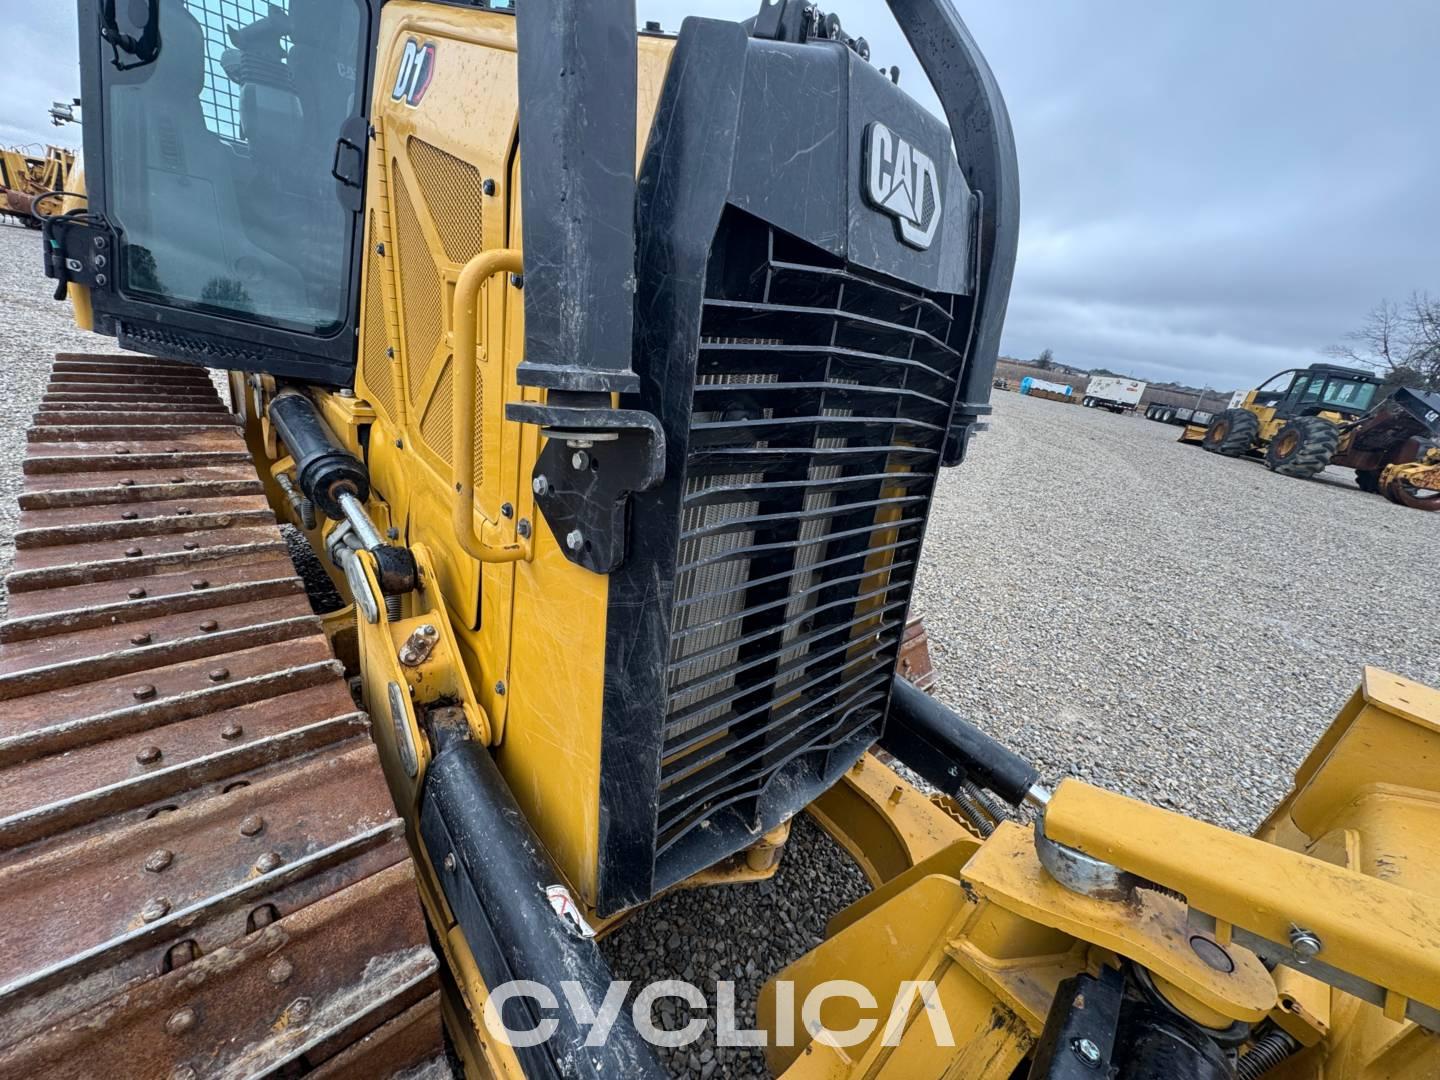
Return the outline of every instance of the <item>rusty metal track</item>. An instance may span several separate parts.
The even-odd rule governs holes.
[[[204,371],[161,359],[60,355],[31,430],[7,620],[0,635],[0,1077],[194,1077],[449,1075],[443,1051],[437,977],[406,846],[369,735],[290,560],[240,432]]]

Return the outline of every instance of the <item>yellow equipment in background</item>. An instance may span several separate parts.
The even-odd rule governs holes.
[[[60,356],[32,432],[0,677],[9,712],[0,733],[0,924],[13,929],[0,964],[0,1076],[322,1076],[654,1077],[653,1013],[621,1010],[596,1034],[616,987],[595,939],[664,892],[774,875],[796,813],[809,812],[853,855],[874,889],[835,918],[826,941],[775,976],[758,1006],[772,1070],[785,1076],[1177,1080],[1433,1076],[1440,1068],[1440,853],[1433,849],[1440,702],[1433,691],[1374,671],[1301,771],[1295,791],[1255,838],[1240,837],[1077,782],[1048,791],[1032,767],[895,674],[939,468],[959,464],[988,402],[1016,248],[1018,199],[1014,144],[998,87],[949,0],[890,5],[945,108],[948,124],[910,100],[839,21],[798,0],[767,0],[748,23],[690,18],[677,34],[640,31],[625,0],[493,2],[148,0],[129,11],[81,0],[81,52],[91,170],[83,202],[45,220],[46,266],[89,327],[146,356]],[[275,520],[301,535],[340,601],[313,615]],[[229,371],[226,407],[202,367]]]
[[[41,222],[32,205],[38,197],[48,192],[65,190],[75,163],[75,155],[72,150],[48,145],[42,153],[30,153],[30,147],[0,148],[0,215],[7,214],[14,216],[27,226],[38,229]],[[54,207],[47,207],[46,211],[53,212]]]
[[[1312,478],[1331,464],[1353,468],[1361,490],[1382,493],[1393,502],[1421,510],[1440,510],[1440,478],[1431,466],[1440,436],[1440,395],[1403,387],[1389,387],[1372,372],[1326,364],[1280,373],[1246,396],[1239,406],[1222,411],[1208,426],[1189,424],[1178,441],[1201,444],[1207,451],[1229,457],[1259,455],[1271,471],[1299,478]]]

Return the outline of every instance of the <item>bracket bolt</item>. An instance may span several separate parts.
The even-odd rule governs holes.
[[[448,872],[454,872],[456,868],[457,862],[455,855],[452,851],[446,855],[443,861],[443,867]]]
[[[502,680],[495,682],[494,691],[498,696],[504,696],[507,690],[506,683]]]
[[[572,455],[571,463],[573,468],[578,471],[582,471],[590,467],[590,456],[588,452],[584,450],[576,450]]]
[[[1289,936],[1291,947],[1300,963],[1304,963],[1318,955],[1322,949],[1322,941],[1313,931],[1297,926],[1292,926]]]
[[[501,516],[507,519],[514,517],[514,508],[512,504],[508,502],[504,502],[500,508]]]
[[[1087,1038],[1080,1038],[1072,1041],[1071,1046],[1074,1053],[1089,1067],[1098,1067],[1101,1062],[1102,1057],[1099,1047],[1091,1040]]]
[[[426,638],[435,638],[437,635],[437,629],[431,624],[423,624],[419,629],[419,633]]]
[[[544,496],[549,491],[549,482],[545,475],[541,474],[534,477],[532,484],[532,490],[536,496]]]
[[[580,551],[584,545],[584,534],[579,530],[573,530],[566,536],[566,543],[568,548],[572,551]]]
[[[530,522],[526,519],[521,519],[517,524],[516,528],[517,534],[522,539],[531,537],[531,527]]]
[[[495,180],[491,178],[486,178],[482,184],[482,191],[485,196],[494,196],[496,192],[497,188]]]

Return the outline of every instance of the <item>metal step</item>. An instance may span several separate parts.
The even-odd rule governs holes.
[[[395,813],[368,730],[296,574],[238,427],[202,370],[161,359],[67,355],[57,358],[46,400],[30,431],[8,619],[0,629],[0,1077],[189,1077],[446,1075],[436,958],[430,950],[401,821]]]

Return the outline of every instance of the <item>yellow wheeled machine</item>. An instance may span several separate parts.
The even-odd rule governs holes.
[[[1393,502],[1421,510],[1440,510],[1440,474],[1434,468],[1440,449],[1440,395],[1404,387],[1388,387],[1373,372],[1327,364],[1317,364],[1281,373],[1247,394],[1241,404],[1219,414],[1207,425],[1189,424],[1179,440],[1199,444],[1212,453],[1233,457],[1258,454],[1272,471],[1299,478],[1311,478],[1333,464],[1355,469],[1358,487],[1384,495]]]
[[[8,791],[0,832],[0,925],[22,927],[0,968],[0,1076],[433,1076],[655,1076],[650,1014],[603,1010],[615,992],[595,938],[666,890],[759,880],[775,874],[794,815],[808,811],[850,851],[875,887],[770,986],[759,1009],[774,1071],[799,1076],[1091,1077],[1420,1076],[1435,1072],[1440,932],[1428,839],[1438,709],[1430,691],[1372,672],[1260,839],[1241,838],[1071,781],[1047,792],[1032,768],[895,675],[938,469],[960,463],[988,401],[1015,253],[1018,208],[1013,141],[998,88],[949,0],[892,0],[891,9],[945,106],[948,124],[913,103],[836,17],[794,0],[768,0],[748,23],[688,19],[677,34],[633,30],[633,3],[547,0],[509,4],[293,0],[258,11],[204,0],[80,3],[89,194],[46,220],[47,262],[84,324],[151,358],[62,357],[35,423],[0,680],[13,706],[0,739]],[[344,606],[309,615],[274,520],[302,535]],[[195,365],[230,371],[227,411]],[[935,788],[925,794],[890,766],[898,760]]]

